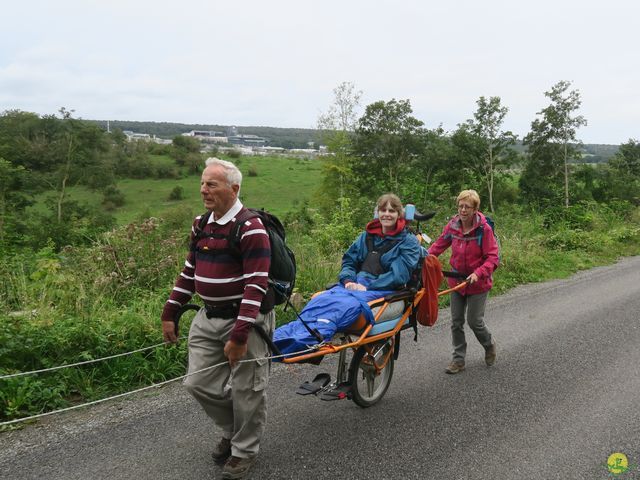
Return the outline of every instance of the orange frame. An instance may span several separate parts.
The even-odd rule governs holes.
[[[395,336],[402,328],[406,320],[425,294],[425,288],[421,288],[415,295],[412,303],[402,315],[393,329],[373,336],[367,336],[373,327],[372,323],[367,325],[357,340],[341,345],[335,345],[331,343],[320,344],[316,351],[297,356],[283,358],[283,363],[296,363],[338,352],[347,348],[351,348],[356,349],[363,345],[383,340]],[[442,296],[461,289],[465,287],[468,282],[465,281],[452,288],[437,292],[437,297]],[[385,302],[373,318],[377,321],[388,306],[390,302]],[[367,303],[371,306],[381,301],[378,299]]]

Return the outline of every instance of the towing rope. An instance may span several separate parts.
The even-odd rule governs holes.
[[[0,376],[0,380],[41,373],[59,370],[61,369],[79,366],[112,359],[114,358],[126,356],[152,349],[156,348],[163,345],[170,345],[170,341],[161,343],[127,352],[116,354],[109,356],[70,364],[66,364],[54,367],[46,368],[32,371],[22,372]],[[179,338],[180,341],[188,337],[184,336]]]
[[[21,418],[3,422],[0,423],[0,427],[36,419],[51,415],[62,413],[124,397],[162,386],[188,377],[193,375],[219,367],[228,364],[228,360],[175,378],[154,384],[131,391],[105,398],[65,408],[57,410]],[[262,360],[272,360],[289,356],[303,354],[316,350],[318,346],[314,345],[313,347],[301,351],[278,355],[241,360],[237,363],[247,363]]]

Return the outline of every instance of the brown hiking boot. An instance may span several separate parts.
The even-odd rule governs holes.
[[[465,369],[465,365],[464,362],[458,362],[452,361],[447,367],[445,371],[448,374],[456,374],[461,372]]]
[[[255,462],[257,457],[255,456],[244,458],[233,456],[231,456],[227,461],[224,466],[222,474],[222,478],[226,480],[239,480],[245,477]]]
[[[221,439],[212,452],[211,456],[216,463],[220,464],[224,464],[231,455],[231,440],[226,438],[221,438]]]
[[[495,340],[492,340],[492,342],[491,346],[485,349],[485,361],[487,366],[491,366],[495,364],[497,354],[496,351],[496,344]]]

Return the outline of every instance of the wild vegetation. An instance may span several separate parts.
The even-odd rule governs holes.
[[[501,128],[508,110],[497,97],[479,98],[476,112],[453,132],[425,129],[423,122],[413,116],[409,100],[391,100],[372,103],[359,115],[360,93],[349,83],[336,88],[336,101],[318,123],[323,141],[333,153],[321,161],[280,158],[234,158],[245,177],[241,196],[246,205],[270,209],[284,220],[299,267],[297,290],[305,298],[335,279],[342,252],[369,219],[376,196],[391,189],[423,210],[437,210],[437,216],[423,229],[435,238],[453,210],[453,198],[461,188],[476,188],[482,194],[484,211],[492,210],[501,247],[501,266],[494,276],[497,294],[518,284],[566,276],[572,272],[640,252],[640,143],[630,138],[608,162],[597,165],[580,163],[578,101],[559,114],[566,97],[579,101],[579,93],[563,82],[550,90],[550,106],[542,109],[526,139],[527,151],[518,153],[515,135]],[[0,115],[0,293],[0,375],[43,368],[106,356],[160,343],[159,313],[185,258],[188,224],[202,208],[197,191],[203,156],[193,143],[177,140],[169,147],[126,141],[120,133],[109,134],[62,109],[59,116],[43,116],[11,110]],[[183,374],[186,357],[183,342],[100,363],[37,375],[0,380],[0,419],[11,419],[103,397]],[[278,311],[279,322],[288,321],[293,313]],[[180,333],[186,334],[189,323],[186,319]]]

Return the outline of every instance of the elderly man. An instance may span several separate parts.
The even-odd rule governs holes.
[[[188,376],[183,382],[221,432],[221,437],[211,455],[217,464],[224,464],[223,479],[242,479],[255,462],[266,419],[266,389],[270,369],[268,347],[252,327],[259,324],[269,334],[275,326],[272,291],[267,288],[271,254],[268,234],[259,218],[254,217],[244,220],[247,210],[238,199],[243,174],[232,163],[209,157],[201,178],[200,190],[205,207],[210,213],[201,233],[196,237],[202,218],[197,216],[192,227],[191,239],[199,238],[189,254],[162,313],[162,327],[164,338],[172,343],[176,341],[173,319],[178,308],[188,302],[195,291],[206,304],[193,319],[189,335],[189,374],[229,360],[227,364]],[[241,221],[239,245],[232,245],[230,235],[237,221]],[[239,363],[244,358],[258,360]]]

